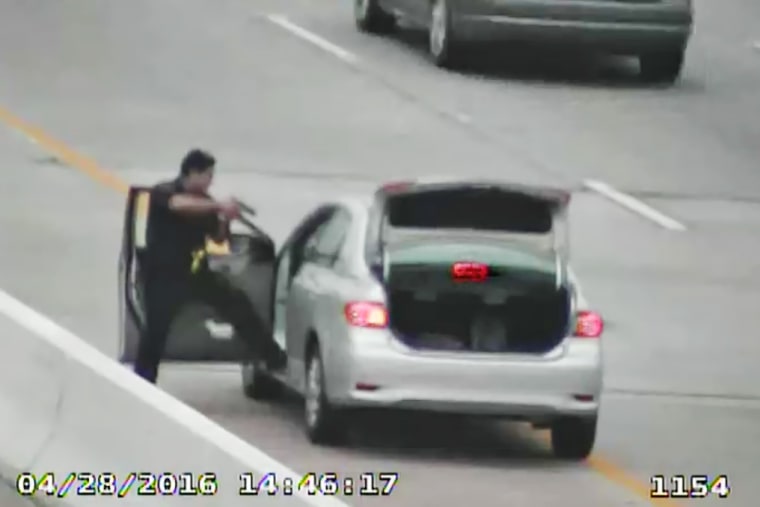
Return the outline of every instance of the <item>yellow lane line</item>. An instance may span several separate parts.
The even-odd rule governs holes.
[[[81,172],[92,179],[110,188],[123,193],[128,192],[129,184],[114,173],[103,168],[92,159],[81,154],[39,128],[23,120],[6,109],[0,107],[0,121],[21,133],[55,156],[67,165]],[[612,482],[626,489],[656,507],[674,507],[680,504],[670,499],[656,499],[650,498],[650,487],[607,459],[595,455],[586,460],[589,467]]]
[[[680,507],[682,504],[671,498],[652,498],[650,493],[652,489],[651,486],[645,483],[618,465],[608,459],[597,454],[593,454],[586,459],[586,465],[591,469],[613,483],[624,488],[638,497],[648,502],[655,507]],[[550,445],[550,436],[548,431],[543,430],[538,433],[540,439],[545,445]]]
[[[0,106],[0,121],[26,136],[68,166],[80,171],[97,182],[119,192],[126,194],[129,189],[129,184],[113,172],[103,168],[94,160],[74,150],[61,141],[50,135],[38,127],[31,124],[4,108]],[[207,247],[210,254],[221,255],[229,253],[229,246],[227,242],[219,244],[209,240]],[[147,212],[147,198],[140,197],[138,204],[139,213],[143,214]]]
[[[673,499],[667,498],[651,498],[651,486],[644,483],[622,468],[614,463],[604,458],[594,454],[587,459],[588,466],[595,471],[609,480],[625,488],[639,497],[650,502],[653,505],[657,507],[675,507],[681,505]]]
[[[28,123],[6,109],[0,107],[0,120],[12,128],[22,133],[28,138],[33,140],[42,147],[67,165],[80,171],[96,181],[112,189],[126,193],[130,186],[115,174],[102,168],[93,160],[75,151],[60,141],[49,135],[39,128]]]

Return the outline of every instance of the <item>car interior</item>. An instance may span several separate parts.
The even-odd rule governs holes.
[[[564,286],[558,288],[552,283],[508,287],[495,282],[474,282],[470,284],[453,281],[440,281],[444,277],[450,278],[449,267],[423,266],[416,269],[427,270],[433,283],[426,284],[420,277],[404,280],[409,272],[391,268],[387,287],[390,324],[397,338],[412,348],[432,350],[453,350],[475,352],[544,354],[555,348],[568,335],[570,320],[570,291]]]

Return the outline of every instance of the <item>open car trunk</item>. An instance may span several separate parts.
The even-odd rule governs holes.
[[[568,250],[566,221],[570,194],[561,190],[491,182],[413,182],[387,185],[377,192],[368,239],[367,262],[386,288],[391,327],[397,338],[413,348],[504,353],[542,354],[556,347],[568,333],[572,302],[567,275]]]
[[[411,248],[389,256],[386,283],[391,328],[397,338],[412,348],[423,350],[452,350],[476,352],[542,354],[554,349],[569,332],[571,303],[569,291],[564,284],[559,284],[554,265],[524,252],[493,247],[435,243]],[[457,276],[452,267],[459,261],[473,256],[490,261],[480,265],[485,271],[475,276]]]

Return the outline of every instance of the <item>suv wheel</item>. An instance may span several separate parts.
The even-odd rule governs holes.
[[[552,423],[551,430],[551,441],[554,454],[559,458],[573,460],[582,460],[586,458],[590,455],[595,443],[597,423],[597,416],[591,417],[564,417]]]
[[[354,0],[354,16],[356,25],[361,31],[373,33],[387,33],[392,31],[396,25],[396,18],[383,10],[379,4],[379,0]]]
[[[429,30],[429,52],[433,61],[437,66],[447,68],[453,68],[458,64],[461,56],[461,49],[453,31],[452,14],[448,0],[433,0],[431,14],[431,18]]]

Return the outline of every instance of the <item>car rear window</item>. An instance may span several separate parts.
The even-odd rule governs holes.
[[[535,271],[554,275],[556,271],[556,264],[553,258],[540,257],[534,254],[516,249],[500,247],[489,245],[480,245],[449,243],[442,244],[437,242],[429,244],[394,248],[389,251],[388,259],[391,266],[408,265],[434,265],[449,266],[456,262],[465,261],[475,261],[487,264],[492,267],[516,268],[527,271]]]
[[[530,196],[497,188],[458,188],[417,192],[397,195],[389,198],[386,211],[388,223],[391,227],[408,228],[474,229],[476,230],[544,234],[552,232],[553,214],[551,207],[543,200]]]

